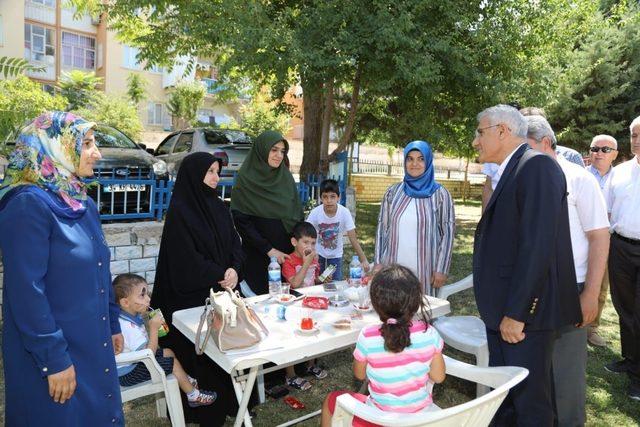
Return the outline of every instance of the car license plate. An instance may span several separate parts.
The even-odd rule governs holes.
[[[106,185],[103,187],[105,192],[140,192],[146,190],[146,185],[140,184],[115,184],[111,185]]]

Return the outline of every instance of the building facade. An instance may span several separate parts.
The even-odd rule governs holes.
[[[146,101],[140,103],[138,110],[141,121],[147,131],[143,137],[155,142],[171,129],[172,119],[166,105],[171,88],[181,80],[197,80],[208,90],[204,104],[198,111],[198,120],[207,123],[222,123],[238,119],[238,112],[242,101],[222,104],[216,102],[214,85],[217,76],[215,67],[207,61],[199,61],[191,75],[184,75],[184,58],[176,60],[176,66],[170,71],[157,66],[145,70],[145,65],[137,60],[138,49],[121,42],[114,31],[108,29],[104,20],[85,15],[78,19],[74,18],[75,10],[65,6],[65,0],[0,0],[0,56],[23,57],[33,64],[45,68],[40,72],[27,72],[28,77],[42,84],[43,90],[52,91],[63,72],[73,70],[92,71],[102,78],[104,92],[116,96],[126,94],[128,77],[132,73],[140,74],[146,82]]]

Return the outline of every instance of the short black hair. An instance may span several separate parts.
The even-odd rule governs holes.
[[[314,226],[310,222],[302,221],[295,224],[292,231],[293,236],[296,240],[303,238],[301,237],[306,237],[317,238],[317,232]]]
[[[127,298],[133,291],[135,287],[141,284],[147,284],[146,280],[142,277],[136,274],[130,273],[125,273],[123,274],[117,275],[113,281],[113,285],[115,292],[116,298],[116,302],[118,302],[123,298]]]
[[[340,189],[339,185],[337,181],[333,179],[326,179],[321,182],[320,187],[320,195],[331,192],[336,194],[340,197]]]

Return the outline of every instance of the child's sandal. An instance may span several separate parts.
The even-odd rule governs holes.
[[[197,398],[193,400],[188,399],[188,405],[193,408],[211,405],[215,401],[217,397],[217,393],[214,391],[210,391],[200,390]]]
[[[311,388],[311,383],[307,380],[303,378],[299,377],[294,377],[290,378],[287,378],[286,381],[287,385],[294,388],[298,390],[305,391]]]
[[[307,373],[308,375],[312,375],[316,378],[318,379],[322,379],[326,378],[328,374],[327,371],[319,366],[311,366],[307,368]]]

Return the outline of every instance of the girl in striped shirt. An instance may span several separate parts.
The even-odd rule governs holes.
[[[357,399],[381,410],[399,413],[413,413],[427,409],[432,403],[432,389],[434,383],[441,383],[445,377],[445,366],[442,354],[443,341],[436,330],[428,322],[428,309],[424,303],[424,292],[421,283],[411,270],[395,263],[380,270],[373,278],[370,291],[372,304],[383,324],[363,328],[357,341],[354,356],[353,372],[356,378],[360,380],[368,379],[369,396],[345,391],[332,392],[325,399],[322,416],[322,426],[329,426],[337,397],[342,394],[349,393]],[[353,426],[371,426],[372,424],[356,417],[353,422]]]

